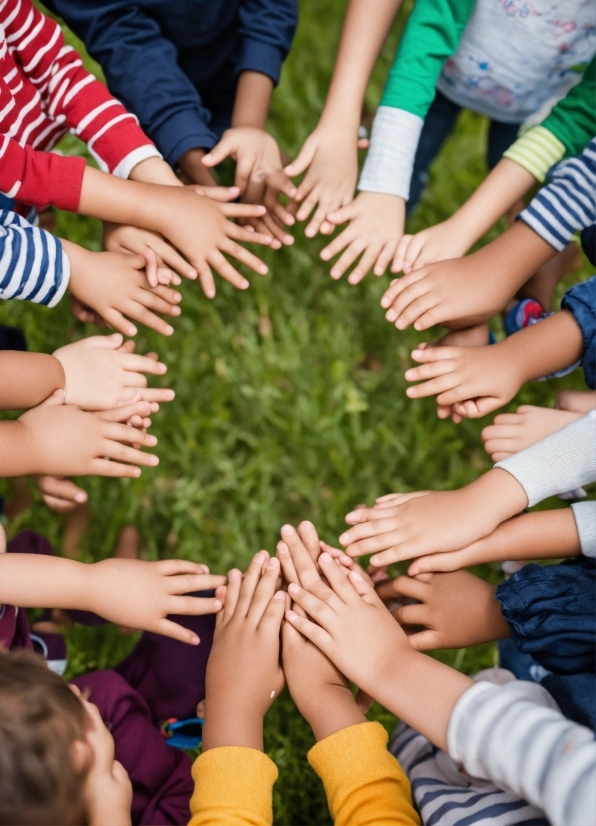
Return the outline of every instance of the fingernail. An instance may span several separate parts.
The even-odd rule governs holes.
[[[193,635],[191,639],[191,643],[192,645],[196,645],[200,644],[200,639],[197,635]]]
[[[370,564],[374,566],[381,566],[382,564],[381,560],[378,556],[374,556],[370,558]]]
[[[120,341],[122,339],[122,335],[119,333],[115,333],[111,335],[112,340],[116,341]]]
[[[86,493],[80,492],[75,494],[75,501],[76,501],[81,503],[86,501],[87,497]]]
[[[136,477],[140,477],[142,472],[140,468],[134,468],[133,475]]]
[[[214,298],[215,294],[215,290],[213,289],[207,289],[205,294],[207,298]]]
[[[260,551],[254,555],[253,561],[258,563],[263,562],[267,555],[266,551]]]
[[[288,592],[291,594],[298,594],[301,590],[300,586],[295,583],[290,583],[288,587]]]
[[[273,557],[271,558],[270,558],[266,565],[266,569],[271,571],[277,568],[279,564],[279,560],[277,558]]]
[[[326,552],[322,552],[319,557],[319,561],[327,563],[332,561],[332,560],[331,556]]]
[[[280,590],[275,593],[273,599],[276,600],[285,600],[286,596],[285,592]]]
[[[349,532],[347,532],[342,534],[339,538],[339,542],[343,545],[349,544],[348,543],[349,539]]]
[[[221,601],[216,599],[213,604],[216,611],[218,611],[222,608],[222,604]]]
[[[408,575],[412,577],[416,576],[420,573],[420,569],[416,567],[412,566],[411,566],[408,572]]]
[[[241,572],[237,569],[231,569],[228,574],[228,581],[231,582],[238,579],[240,576],[241,578]]]
[[[353,580],[361,582],[365,580],[363,578],[358,572],[354,571],[350,571],[350,578]]]
[[[174,330],[170,325],[167,325],[166,328],[165,333],[166,331],[166,335],[170,335],[173,334]]]
[[[291,621],[295,621],[298,617],[298,615],[292,610],[287,610],[285,614],[286,618]]]
[[[277,547],[278,552],[282,555],[287,555],[289,552],[289,550],[285,543],[279,543]]]
[[[131,325],[128,329],[128,335],[131,336],[135,336],[137,333],[137,328]]]
[[[282,526],[281,531],[282,536],[292,536],[294,531],[293,527],[287,524]]]

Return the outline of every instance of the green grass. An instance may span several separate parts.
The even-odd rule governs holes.
[[[154,349],[169,368],[167,381],[178,397],[154,419],[161,465],[136,480],[83,479],[80,483],[89,491],[93,520],[83,550],[88,561],[109,557],[119,531],[129,522],[139,526],[145,559],[157,559],[174,555],[208,563],[216,573],[244,565],[258,548],[274,549],[282,523],[311,519],[326,540],[334,541],[342,530],[344,514],[354,505],[390,491],[460,487],[491,467],[478,436],[486,421],[465,422],[458,426],[436,419],[434,400],[407,401],[403,376],[412,348],[423,337],[411,331],[399,333],[385,321],[378,303],[388,279],[370,276],[357,287],[332,282],[318,255],[323,242],[306,240],[299,226],[294,248],[263,255],[271,269],[267,277],[250,276],[251,290],[241,294],[219,280],[217,298],[209,303],[194,284],[183,284],[183,312],[171,341],[143,329],[138,336],[138,351]],[[270,126],[283,148],[292,156],[315,124],[325,96],[341,25],[343,3],[338,0],[302,0],[300,29],[274,100]],[[330,822],[322,787],[304,759],[313,737],[285,694],[277,702],[266,721],[266,747],[281,771],[275,790],[275,817],[278,824],[321,824]],[[466,112],[433,168],[431,183],[409,227],[414,231],[445,218],[467,198],[485,174],[483,155],[487,123],[481,118]],[[97,331],[74,320],[65,301],[52,311],[15,302],[0,306],[0,320],[25,330],[31,350],[48,350]],[[76,628],[69,632],[69,676],[116,663],[134,642],[108,626],[100,629]],[[36,500],[30,511],[9,527],[10,533],[33,526],[60,547],[62,520]],[[100,249],[100,225],[88,219],[61,213],[57,233],[93,249]],[[441,653],[440,658],[469,673],[494,663],[493,645]],[[524,402],[549,404],[561,387],[584,387],[581,372],[567,379],[525,387],[513,405]],[[375,110],[403,19],[389,38],[369,89],[366,107]],[[395,718],[375,706],[371,715],[391,729]],[[494,567],[481,570],[489,579],[499,576]],[[66,149],[80,152],[73,139],[66,140]]]

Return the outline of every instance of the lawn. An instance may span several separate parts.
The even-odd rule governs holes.
[[[357,287],[332,281],[318,254],[324,243],[306,239],[298,226],[294,247],[263,255],[271,269],[268,277],[250,276],[251,288],[242,294],[219,280],[217,298],[209,303],[194,284],[183,284],[183,312],[170,341],[142,328],[137,340],[139,353],[153,348],[168,365],[167,385],[176,389],[176,400],[155,417],[153,432],[159,437],[160,466],[136,480],[81,479],[89,493],[93,519],[84,546],[84,560],[93,561],[109,556],[121,527],[132,522],[141,530],[144,559],[158,559],[174,555],[208,563],[214,572],[226,572],[232,565],[244,567],[256,549],[274,550],[282,523],[311,519],[326,540],[335,541],[351,506],[391,491],[459,487],[491,467],[478,434],[487,421],[465,422],[458,426],[436,419],[434,400],[411,402],[405,398],[404,370],[410,365],[409,353],[424,337],[412,331],[400,333],[385,321],[378,303],[389,279],[369,276]],[[269,128],[292,157],[315,124],[322,107],[340,31],[343,3],[338,0],[301,0],[301,25],[273,104]],[[275,817],[278,824],[321,824],[330,822],[322,786],[304,758],[314,739],[285,693],[271,710],[266,723],[266,748],[281,770],[275,793]],[[466,112],[433,168],[430,185],[408,229],[415,231],[445,218],[465,200],[484,176],[485,120]],[[72,319],[66,299],[54,311],[14,301],[0,306],[0,321],[23,328],[32,350],[53,351],[57,346],[97,331]],[[69,676],[115,664],[134,642],[113,628],[69,630]],[[25,515],[9,526],[10,535],[25,527],[34,527],[59,546],[63,521],[37,499]],[[63,213],[58,216],[57,234],[94,249],[100,249],[100,225],[95,221]],[[403,12],[384,49],[367,94],[367,110],[375,110],[405,17]],[[441,658],[468,673],[495,662],[494,646],[441,653]],[[526,387],[515,401],[551,404],[555,391],[564,387],[584,387],[580,372],[560,382],[546,382]],[[396,720],[376,706],[370,715],[391,729]],[[68,138],[64,150],[82,152],[81,146]],[[496,567],[481,571],[490,578],[499,577]]]

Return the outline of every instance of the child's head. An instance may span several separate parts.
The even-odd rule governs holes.
[[[0,824],[71,824],[84,822],[83,787],[88,763],[79,744],[85,742],[86,714],[84,705],[64,680],[48,669],[41,657],[28,651],[8,653],[0,650]]]

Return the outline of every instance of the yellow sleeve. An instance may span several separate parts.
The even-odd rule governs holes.
[[[390,826],[420,824],[420,819],[412,804],[410,784],[399,763],[386,749],[388,734],[378,722],[367,722],[343,729],[317,743],[308,754],[308,760],[323,782],[335,826]]]
[[[195,787],[190,803],[191,817],[189,826],[270,826],[273,822],[272,805],[272,789],[278,775],[277,766],[262,752],[252,748],[230,746],[212,749],[199,756],[195,762],[192,771]]]

